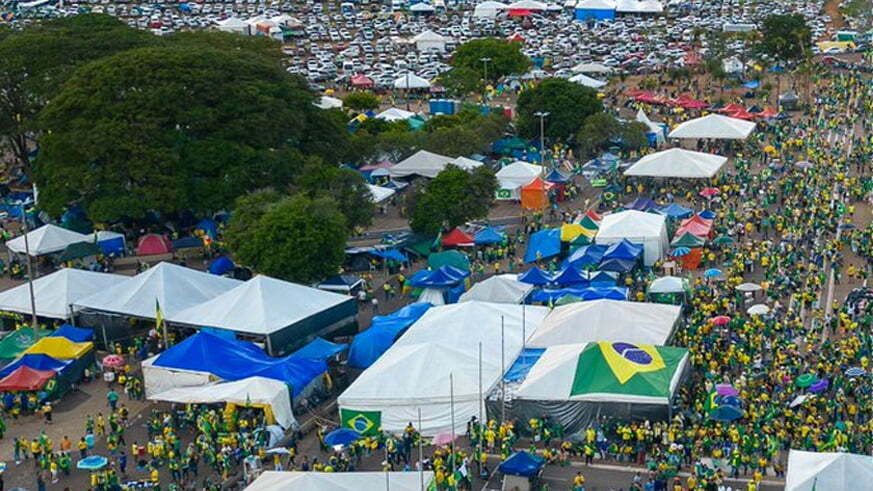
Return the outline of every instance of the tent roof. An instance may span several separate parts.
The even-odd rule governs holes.
[[[478,245],[499,243],[506,239],[506,234],[502,231],[502,227],[498,227],[488,226],[476,233],[474,237],[474,243]]]
[[[52,370],[38,370],[25,366],[20,366],[0,381],[0,391],[13,391],[17,390],[24,391],[33,391],[41,389],[47,381],[56,375],[56,372]]]
[[[624,172],[625,176],[671,177],[678,178],[712,178],[727,161],[727,157],[677,148],[673,148],[644,156]]]
[[[417,175],[430,178],[436,177],[450,163],[466,170],[470,170],[483,164],[469,159],[460,160],[426,151],[421,150],[410,156],[389,169],[389,172],[392,177],[405,177],[413,175]]]
[[[528,263],[558,255],[560,253],[561,245],[560,228],[553,228],[539,231],[531,234],[525,254],[524,261]]]
[[[622,240],[613,244],[608,247],[603,256],[603,260],[614,259],[635,260],[642,255],[644,247],[642,244],[636,244],[631,242],[626,239],[622,239]]]
[[[599,10],[614,10],[616,6],[615,2],[610,0],[580,0],[576,5],[576,9]]]
[[[658,13],[663,12],[664,8],[663,4],[661,2],[654,0],[618,0],[616,6],[616,11],[623,13]]]
[[[430,30],[426,30],[412,38],[412,41],[418,42],[419,41],[447,41],[447,38],[441,35]]]
[[[324,361],[334,356],[347,350],[349,346],[348,344],[333,343],[320,337],[317,337],[310,342],[290,355],[295,358],[304,358],[320,360]]]
[[[572,68],[572,71],[578,73],[611,73],[615,70],[608,66],[598,63],[580,63]]]
[[[513,454],[500,464],[498,468],[502,473],[512,475],[527,477],[535,476],[545,464],[545,460],[540,456],[532,455],[525,451],[520,451]]]
[[[93,343],[89,342],[75,343],[64,337],[44,337],[23,352],[26,354],[44,354],[60,360],[69,359],[76,359],[82,356],[93,348]]]
[[[681,307],[671,305],[610,300],[604,299],[570,304],[555,308],[546,318],[536,333],[532,336],[528,345],[532,347],[547,347],[562,344],[599,341],[605,341],[663,345],[669,339],[680,316]]]
[[[421,486],[419,472],[348,472],[334,473],[265,471],[253,482],[247,487],[245,491],[381,491],[387,489],[394,491],[419,491]],[[433,479],[433,471],[424,471],[425,486],[427,487]]]
[[[647,237],[660,237],[666,226],[665,216],[633,210],[627,210],[605,216],[601,222],[596,239],[613,239]]]
[[[443,237],[442,242],[442,246],[452,246],[473,245],[474,241],[473,237],[460,229],[461,228],[456,227]]]
[[[570,78],[569,81],[581,84],[588,87],[597,89],[607,85],[607,82],[602,81],[589,77],[582,73],[578,73]]]
[[[350,366],[357,368],[366,368],[370,366],[392,345],[399,334],[419,319],[432,306],[427,303],[416,302],[405,306],[391,314],[383,316],[374,316],[370,328],[355,336],[351,345],[348,358]]]
[[[842,453],[824,453],[800,451],[792,449],[789,453],[785,487],[786,491],[842,490],[855,489],[861,489],[860,483],[870,483],[873,479],[873,457],[865,455]]]
[[[528,10],[532,11],[545,10],[547,9],[547,4],[533,0],[521,0],[508,5],[507,8],[513,10]]]
[[[459,302],[480,301],[499,303],[520,304],[533,288],[533,285],[520,282],[515,274],[504,274],[502,275],[496,275],[477,283],[469,290],[461,295]]]
[[[514,187],[524,186],[528,184],[536,178],[544,174],[544,168],[540,165],[536,165],[521,161],[516,161],[500,169],[496,174],[496,178],[501,184],[508,183],[515,185]]]
[[[82,234],[51,224],[47,224],[27,233],[28,248],[31,256],[38,256],[63,251],[68,245],[79,242],[89,241],[91,236]],[[23,234],[6,242],[7,248],[13,252],[23,254],[25,253],[25,239]]]
[[[537,266],[534,266],[529,269],[517,277],[520,282],[532,285],[544,285],[552,282],[554,277]]]
[[[423,78],[412,73],[398,77],[394,82],[394,88],[405,89],[415,89],[430,88],[431,86],[430,82]]]
[[[650,293],[680,293],[686,291],[688,284],[687,280],[673,276],[667,276],[658,278],[651,282],[647,290]]]
[[[157,265],[135,276],[92,295],[72,302],[78,307],[150,319],[154,319],[156,314],[156,302],[159,302],[163,314],[167,318],[177,314],[183,310],[202,303],[226,292],[241,284],[239,280],[227,278],[195,270],[167,262],[162,262]]]
[[[724,139],[746,139],[754,129],[756,125],[754,122],[750,122],[717,114],[709,114],[709,115],[687,121],[678,125],[674,130],[669,133],[669,138],[701,138]]]
[[[177,313],[165,316],[169,321],[196,326],[206,326],[220,328],[249,334],[264,335],[271,334],[321,312],[348,301],[353,301],[352,297],[280,280],[261,275],[257,276],[208,300]]]
[[[93,329],[87,328],[78,328],[68,324],[64,324],[48,336],[53,337],[63,337],[74,342],[85,342],[93,340],[94,334]]]
[[[50,371],[61,372],[74,360],[60,360],[44,354],[25,354],[15,360],[4,367],[0,371],[0,378],[5,377],[10,374],[18,368],[22,366],[26,366],[33,369],[43,371]]]
[[[115,274],[101,273],[69,268],[63,268],[46,276],[40,277],[33,282],[33,289],[37,314],[38,316],[58,319],[67,319],[70,315],[71,305],[84,298],[129,280],[130,277]],[[31,314],[30,288],[28,284],[23,284],[0,293],[0,310],[27,314]]]
[[[414,117],[416,113],[397,108],[392,107],[383,111],[375,116],[375,118],[391,122],[405,120]]]
[[[394,189],[368,184],[367,185],[374,203],[380,203],[388,199],[397,193]]]
[[[23,353],[26,349],[34,344],[38,339],[50,335],[51,331],[43,329],[34,329],[30,327],[25,327],[15,330],[5,335],[0,341],[0,359],[14,359]]]
[[[435,7],[423,2],[410,6],[409,10],[413,12],[431,12],[435,11]]]

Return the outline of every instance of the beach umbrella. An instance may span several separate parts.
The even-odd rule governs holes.
[[[92,455],[78,461],[76,465],[77,469],[88,470],[100,470],[108,464],[108,458],[97,455]]]
[[[743,413],[738,407],[727,405],[723,405],[714,410],[710,413],[710,417],[716,421],[725,422],[731,422],[742,417]]]
[[[866,374],[866,372],[863,368],[859,367],[853,367],[848,369],[845,373],[846,376],[851,377],[857,377],[862,376]]]
[[[691,250],[689,248],[685,247],[678,247],[671,252],[671,256],[674,257],[681,257],[690,254]]]
[[[716,393],[721,396],[737,396],[740,392],[730,384],[716,384]]]
[[[730,322],[731,318],[727,316],[723,315],[712,317],[711,321],[714,325],[721,326],[725,325]]]
[[[450,432],[444,432],[436,435],[434,438],[432,443],[437,446],[441,446],[450,444],[458,436]]]
[[[807,373],[800,376],[795,379],[795,384],[797,387],[804,388],[811,386],[815,381],[816,377],[812,374]]]
[[[101,364],[105,367],[114,368],[119,368],[125,365],[125,360],[121,355],[111,354],[104,357]]]
[[[820,379],[815,382],[809,386],[808,391],[814,393],[820,393],[825,391],[829,387],[829,383],[828,379]]]
[[[720,194],[720,190],[717,188],[706,188],[702,190],[701,190],[699,194],[700,196],[707,197],[711,197]]]
[[[726,245],[735,243],[734,239],[728,236],[720,236],[713,240],[713,244],[720,245]]]
[[[337,445],[341,446],[345,446],[361,438],[361,435],[356,431],[346,428],[339,428],[332,431],[325,436],[324,439],[325,444],[332,447]]]
[[[763,315],[769,313],[770,311],[769,307],[763,304],[756,304],[747,309],[747,313],[750,315]]]
[[[704,277],[709,278],[720,276],[723,272],[720,270],[716,268],[712,268],[705,271],[704,272]]]
[[[760,285],[753,283],[744,283],[736,286],[736,290],[743,292],[751,292],[763,290]]]

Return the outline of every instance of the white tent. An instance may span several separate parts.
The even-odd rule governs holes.
[[[616,12],[621,13],[635,14],[650,13],[660,13],[665,9],[661,2],[654,0],[618,0],[616,6]]]
[[[474,16],[477,17],[492,18],[496,17],[499,12],[506,9],[507,5],[503,3],[489,0],[487,0],[476,5],[474,9]]]
[[[402,432],[408,423],[417,419],[421,408],[422,434],[431,436],[452,430],[451,401],[453,395],[455,414],[455,433],[462,434],[469,418],[479,414],[480,399],[479,370],[479,346],[483,347],[481,389],[483,397],[497,384],[504,368],[508,368],[523,348],[522,338],[532,334],[548,312],[548,308],[472,301],[431,308],[384,354],[340,395],[338,402],[341,412],[348,416],[357,412],[379,412],[380,426],[387,432]]]
[[[756,127],[756,123],[717,114],[711,114],[681,123],[669,133],[669,138],[699,138],[722,139],[746,139]]]
[[[507,9],[512,10],[521,10],[540,11],[545,10],[548,8],[547,4],[540,2],[532,0],[520,0],[507,6]]]
[[[367,185],[374,203],[380,203],[392,197],[397,192],[393,189],[369,184]]]
[[[69,245],[74,243],[92,241],[92,236],[82,234],[51,224],[47,224],[27,233],[28,246],[30,255],[34,257],[63,251]],[[6,242],[6,246],[10,251],[24,255],[26,250],[24,234]]]
[[[540,165],[531,164],[526,162],[517,161],[504,167],[497,172],[496,176],[500,189],[509,190],[511,199],[520,199],[520,188],[528,184],[544,174],[544,168]]]
[[[644,247],[644,262],[646,266],[650,266],[663,257],[669,246],[666,224],[666,219],[663,215],[659,215],[632,210],[628,210],[604,216],[595,239],[595,243],[607,245],[626,239],[634,243],[642,243]]]
[[[343,108],[343,101],[340,99],[328,96],[321,96],[318,102],[313,103],[317,108],[328,110],[326,109]]]
[[[726,157],[718,155],[686,150],[681,148],[671,148],[666,150],[647,155],[641,158],[624,172],[625,176],[669,177],[674,178],[712,178],[727,161]]]
[[[458,157],[453,159],[450,163],[465,170],[470,171],[474,169],[483,165],[482,162],[472,159],[464,157]]]
[[[635,120],[644,124],[648,127],[648,132],[655,134],[657,145],[664,143],[665,139],[664,129],[667,126],[651,121],[640,107],[635,117]]]
[[[581,84],[588,87],[597,89],[607,85],[607,82],[600,81],[592,78],[582,73],[579,73],[569,78],[569,81]]]
[[[196,387],[181,387],[171,389],[149,396],[150,400],[189,404],[233,403],[243,405],[268,405],[277,423],[287,430],[297,424],[292,411],[291,402],[291,396],[288,389],[288,385],[277,380],[261,377],[249,377],[238,381],[217,383]]]
[[[481,301],[499,303],[520,304],[534,287],[533,285],[517,281],[517,275],[513,274],[503,274],[501,275],[496,275],[475,284],[466,292],[461,295],[458,302]]]
[[[416,45],[417,51],[424,51],[434,49],[440,51],[444,51],[446,46],[447,38],[430,30],[427,30],[413,37],[412,40]]]
[[[250,34],[251,28],[247,22],[235,17],[230,17],[223,20],[217,21],[217,27],[219,31],[230,32],[241,34]]]
[[[410,156],[389,169],[390,176],[395,178],[412,176],[416,175],[431,178],[435,177],[450,164],[455,165],[466,170],[470,170],[483,164],[473,160],[460,157],[456,159],[423,150],[421,150]]]
[[[421,474],[417,472],[341,472],[335,473],[313,472],[287,472],[265,471],[244,490],[247,491],[382,491],[388,489],[392,491],[421,491]],[[424,471],[424,485],[427,490],[434,477],[433,471]]]
[[[414,112],[407,111],[397,108],[390,108],[376,115],[374,118],[384,120],[390,122],[401,121],[406,120],[416,115]]]
[[[557,307],[546,317],[535,334],[531,337],[528,346],[542,348],[564,344],[605,341],[643,344],[664,345],[672,335],[680,316],[681,308],[673,305],[609,300],[598,300],[573,303]]]
[[[658,278],[651,282],[647,290],[648,293],[680,293],[685,292],[688,288],[688,281],[682,278],[673,276],[667,276]]]
[[[435,8],[427,3],[422,2],[414,5],[409,8],[410,12],[417,13],[431,13],[435,11]]]
[[[218,381],[218,378],[207,372],[203,372],[191,370],[177,370],[159,366],[152,365],[160,355],[159,354],[151,357],[142,362],[143,381],[146,397],[150,398],[154,395],[176,388],[186,388],[203,386]]]
[[[427,80],[412,73],[409,73],[396,79],[393,84],[395,89],[426,89],[431,87],[431,84]]]
[[[724,59],[723,64],[723,69],[727,74],[731,74],[742,73],[744,69],[743,63],[735,57]]]
[[[785,487],[786,491],[808,491],[823,490],[844,491],[860,489],[864,489],[873,482],[873,456],[845,453],[822,453],[801,451],[792,449],[789,453]]]
[[[149,319],[155,319],[157,302],[166,318],[175,315],[185,309],[202,303],[226,292],[241,284],[240,281],[195,270],[167,262],[162,262],[148,270],[115,285],[87,297],[75,301],[74,305],[79,308]]]
[[[183,311],[165,315],[168,321],[195,326],[205,326],[225,329],[247,334],[268,335],[305,320],[343,303],[350,301],[351,297],[260,275],[243,283],[237,282],[237,286]]]
[[[614,71],[611,67],[598,63],[580,63],[572,68],[572,71],[576,73],[599,73],[608,74]]]
[[[94,272],[77,269],[64,268],[48,275],[37,279],[33,283],[33,291],[37,316],[58,319],[68,319],[73,311],[71,307],[77,300],[86,297],[130,279],[130,277],[120,275]],[[25,283],[0,293],[0,310],[25,314],[31,314],[30,286]]]

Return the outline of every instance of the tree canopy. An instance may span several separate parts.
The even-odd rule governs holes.
[[[602,105],[595,90],[563,79],[551,78],[543,81],[534,88],[522,92],[518,99],[517,109],[518,115],[517,129],[523,137],[530,138],[538,137],[540,133],[540,121],[535,112],[549,112],[544,122],[544,133],[546,137],[552,139],[567,140],[576,135],[586,118],[591,115],[602,111]]]
[[[646,135],[648,128],[645,124],[635,121],[621,122],[609,113],[595,113],[587,118],[576,137],[580,152],[580,156],[592,157],[613,143],[620,143],[622,147],[632,150],[638,150],[649,144]]]
[[[449,165],[425,186],[414,193],[410,200],[410,226],[413,231],[426,234],[437,234],[443,226],[452,228],[471,220],[486,217],[493,202],[498,185],[493,171],[485,166],[476,167],[471,173],[453,165]]]
[[[317,159],[313,159],[305,165],[295,181],[296,188],[305,193],[311,198],[330,197],[335,201],[340,212],[345,216],[347,227],[350,232],[359,227],[365,227],[371,224],[375,208],[370,191],[366,182],[359,172],[351,169],[328,165]]]
[[[761,38],[758,45],[758,50],[779,60],[787,61],[803,58],[808,51],[812,44],[812,32],[802,14],[783,14],[781,15],[771,15],[765,18],[761,30]]]
[[[381,101],[377,95],[371,92],[363,91],[361,92],[354,92],[346,96],[343,100],[344,107],[356,111],[364,111],[378,108]]]
[[[530,60],[521,50],[523,45],[496,38],[484,38],[469,41],[459,46],[452,55],[451,64],[452,68],[464,68],[481,74],[479,78],[486,79],[489,83],[497,80],[507,75],[524,73],[532,65]],[[485,74],[485,64],[481,59],[488,58],[487,67],[487,78]]]

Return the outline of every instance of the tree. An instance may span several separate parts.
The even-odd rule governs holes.
[[[311,159],[303,168],[296,180],[297,188],[313,199],[321,197],[330,197],[335,201],[339,211],[346,217],[346,224],[350,233],[358,227],[365,227],[371,224],[375,208],[369,188],[360,173],[355,170],[328,165],[318,159]]]
[[[632,150],[639,150],[648,146],[649,142],[647,135],[650,131],[647,125],[638,121],[630,121],[622,124],[620,129],[619,136],[625,149]]]
[[[812,45],[812,32],[802,14],[784,14],[782,15],[771,15],[765,18],[761,30],[761,38],[758,44],[758,49],[763,53],[767,54],[780,61],[789,61],[802,58]]]
[[[508,120],[501,114],[482,115],[475,111],[463,111],[454,115],[440,115],[432,118],[424,125],[424,134],[419,134],[421,148],[439,154],[455,156],[487,152],[493,142],[502,136],[508,124]]]
[[[484,86],[481,71],[477,71],[467,67],[455,67],[440,75],[439,79],[442,86],[450,93],[462,97],[472,93],[483,92]]]
[[[320,280],[337,272],[344,259],[344,252],[347,236],[345,218],[334,201],[327,197],[312,199],[300,193],[270,202],[275,196],[274,192],[269,191],[240,197],[225,234],[227,242],[237,261],[261,273],[290,281],[307,284]]]
[[[541,111],[549,113],[544,122],[545,137],[552,139],[566,140],[576,135],[586,118],[591,115],[602,111],[602,105],[595,90],[563,79],[553,78],[545,80],[534,88],[522,92],[518,99],[517,109],[518,113],[517,129],[523,137],[532,138],[538,137],[540,133],[540,119],[534,114]]]
[[[362,112],[378,108],[382,100],[376,95],[371,92],[363,91],[361,92],[354,92],[346,96],[343,100],[343,106],[351,110]]]
[[[477,73],[482,73],[481,78],[489,82],[494,82],[507,75],[525,73],[532,63],[521,50],[522,44],[495,38],[484,38],[469,41],[458,47],[452,55],[451,64],[452,68],[465,68]],[[486,63],[481,60],[489,57],[487,64],[487,76],[485,76]]]
[[[576,140],[580,151],[580,155],[593,156],[603,147],[608,145],[610,140],[614,139],[620,135],[622,125],[613,115],[601,112],[587,117],[577,135]]]
[[[410,198],[410,226],[416,233],[437,234],[443,226],[453,228],[470,220],[486,217],[498,186],[496,178],[492,170],[484,166],[478,167],[470,173],[453,165],[449,165],[425,186],[416,191]]]
[[[257,51],[251,54],[243,49],[221,49],[169,42],[166,46],[128,50],[78,68],[40,114],[40,125],[46,132],[40,139],[40,155],[35,167],[36,181],[42,191],[40,205],[55,216],[70,202],[80,202],[93,220],[102,221],[142,217],[149,210],[170,213],[188,209],[199,213],[230,207],[235,198],[248,191],[270,185],[281,187],[291,182],[305,155],[314,154],[332,162],[348,151],[346,124],[332,111],[321,111],[311,104],[314,98],[302,79],[287,74],[278,61]]]

